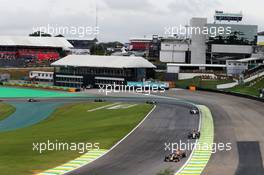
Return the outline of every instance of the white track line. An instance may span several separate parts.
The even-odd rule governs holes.
[[[93,109],[87,111],[87,112],[91,112],[102,109],[113,106],[121,103],[114,103],[107,105],[103,106]]]

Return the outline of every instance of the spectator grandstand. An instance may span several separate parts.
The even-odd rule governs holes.
[[[6,36],[0,36],[0,67],[26,67],[27,65],[42,64],[48,65],[53,62],[66,55],[68,49],[73,47],[66,39],[57,37],[32,37],[10,36],[12,37]]]

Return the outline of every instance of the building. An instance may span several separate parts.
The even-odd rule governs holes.
[[[129,50],[132,51],[148,51],[150,47],[152,40],[152,38],[131,38],[130,41]]]
[[[54,80],[54,84],[58,86],[79,87],[96,87],[103,84],[121,84],[126,85],[127,81],[143,81],[150,78],[153,78],[153,69],[156,68],[152,63],[141,57],[134,57],[112,56],[105,56],[83,55],[69,55],[51,64],[55,67]]]
[[[171,37],[167,38],[162,38],[161,41],[160,60],[161,62],[174,63],[190,63],[190,59],[189,61],[190,55],[190,50],[189,46],[190,44],[189,42],[191,41],[184,39],[179,39],[174,37]]]
[[[219,73],[226,74],[226,67],[228,66],[227,61],[232,59],[232,61],[250,58],[256,53],[257,47],[257,37],[258,25],[251,25],[241,24],[240,22],[243,18],[242,13],[225,13],[222,11],[216,11],[214,17],[214,23],[208,23],[206,18],[192,18],[190,21],[190,26],[186,26],[186,36],[182,39],[175,39],[173,40],[163,39],[161,43],[160,61],[167,63],[167,80],[174,80],[178,77],[185,77],[180,74],[197,72],[201,72],[206,73],[207,69],[209,72],[214,71]]]
[[[161,40],[162,38],[157,35],[153,35],[152,38],[152,42],[151,40],[150,46],[148,52],[148,58],[154,60],[159,59],[160,57],[161,44]]]
[[[44,63],[49,64],[49,63],[59,59],[64,56],[66,52],[69,48],[73,47],[66,39],[58,37],[39,37],[7,36],[0,36],[0,67],[11,67],[9,66],[17,67],[23,67],[29,64]]]
[[[208,28],[216,28],[214,29],[218,30],[221,28],[227,29],[226,28],[230,27],[230,33],[226,34],[227,33],[220,34],[222,35],[219,34],[213,37],[209,35],[208,37],[207,48],[206,62],[209,64],[225,64],[226,60],[234,60],[246,58],[250,58],[251,56],[254,52],[254,48],[257,44],[257,34],[258,26],[256,25],[233,24],[232,24],[207,24]]]

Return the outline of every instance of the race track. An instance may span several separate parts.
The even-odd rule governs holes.
[[[232,96],[207,92],[192,92],[185,90],[179,90],[177,91],[169,91],[165,94],[161,95],[170,96],[195,102],[196,103],[203,104],[209,107],[213,115],[215,127],[215,142],[217,143],[221,142],[225,143],[230,142],[232,143],[232,150],[227,152],[218,152],[212,156],[206,168],[203,172],[204,175],[253,175],[263,175],[264,173],[263,167],[264,145],[264,103],[248,99]]]
[[[179,143],[180,140],[187,143],[187,133],[192,129],[198,127],[199,117],[197,116],[191,116],[189,113],[189,107],[165,104],[160,104],[143,123],[140,127],[135,130],[132,134],[106,155],[87,165],[68,174],[76,175],[79,174],[88,175],[86,174],[95,175],[105,175],[109,174],[118,175],[151,175],[156,174],[162,170],[169,168],[175,171],[181,167],[185,161],[181,161],[180,163],[166,163],[163,161],[165,155],[169,153],[164,151],[165,143],[171,143],[175,142]]]
[[[114,175],[123,174],[131,175],[138,174],[147,175],[156,174],[162,170],[169,168],[172,170],[177,171],[185,162],[187,158],[178,163],[164,163],[164,157],[172,151],[165,151],[165,143],[179,143],[180,139],[183,142],[187,142],[187,136],[188,132],[199,127],[199,115],[191,115],[189,111],[194,105],[180,101],[176,101],[173,99],[158,99],[158,104],[156,108],[136,130],[117,146],[107,154],[93,162],[67,174],[98,174],[102,175],[107,174],[116,174]],[[46,104],[54,103],[58,104],[62,102],[65,103],[85,102],[94,99],[84,98],[64,98],[62,99],[56,98],[45,99],[41,99],[41,103]],[[136,98],[130,97],[128,98],[118,97],[116,98],[106,98],[107,101],[120,102],[146,102],[146,98]],[[25,101],[25,99],[18,99],[2,99],[8,103],[20,103]],[[188,156],[191,152],[189,150],[187,154]],[[32,104],[38,104],[37,102]],[[193,140],[188,142],[194,142]]]
[[[218,152],[212,156],[203,173],[205,175],[263,175],[264,137],[264,104],[253,100],[221,94],[217,94],[208,92],[192,92],[185,90],[171,90],[159,95],[173,97],[208,106],[213,114],[215,133],[215,142],[218,143],[232,143],[232,150],[227,152]],[[165,168],[170,167],[175,170],[179,169],[184,162],[178,164],[172,163],[163,163],[162,160],[165,154],[164,150],[164,142],[168,141],[177,142],[181,139],[186,141],[186,132],[190,129],[198,126],[198,121],[193,120],[189,114],[190,105],[184,105],[180,102],[175,102],[175,100],[164,98],[157,100],[159,102],[156,109],[143,123],[137,130],[114,149],[106,155],[91,163],[83,167],[67,174],[103,175],[134,174],[144,175],[154,174]],[[148,98],[119,98],[108,98],[109,101],[144,101]],[[88,99],[81,98],[66,98],[63,102],[86,101]],[[54,99],[46,100],[57,102],[62,100]],[[152,98],[157,99],[157,97]]]

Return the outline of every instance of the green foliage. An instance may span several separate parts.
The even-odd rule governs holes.
[[[106,50],[102,44],[94,44],[90,49],[90,54],[93,55],[105,55],[106,51]]]

